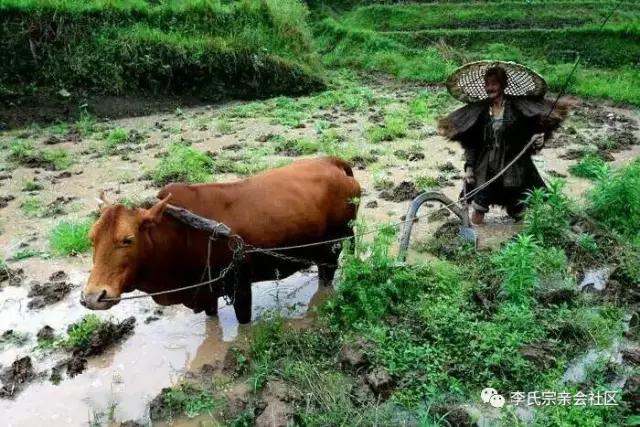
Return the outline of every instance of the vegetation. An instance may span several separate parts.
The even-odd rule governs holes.
[[[88,219],[78,220],[73,221],[67,220],[59,222],[51,232],[49,239],[49,244],[53,254],[61,256],[76,255],[88,251],[91,247],[91,243],[88,236],[90,229],[92,225],[92,221]]]
[[[638,226],[640,219],[640,160],[636,159],[629,165],[617,171],[610,171],[599,176],[596,186],[589,195],[590,205],[588,209],[589,213],[606,226],[633,239],[640,236],[640,230]]]
[[[8,160],[20,165],[28,167],[43,167],[50,170],[63,170],[68,168],[73,162],[68,152],[62,149],[53,149],[45,150],[37,149],[34,144],[28,141],[16,140],[9,145],[9,153]]]
[[[640,104],[637,75],[633,70],[633,62],[638,53],[638,29],[636,24],[640,11],[630,3],[615,4],[611,2],[592,3],[577,2],[568,7],[561,2],[495,4],[485,3],[470,8],[465,5],[447,2],[438,4],[380,5],[358,7],[339,15],[334,14],[321,20],[317,27],[317,44],[327,65],[356,67],[364,70],[388,72],[402,79],[442,82],[454,67],[468,61],[486,58],[517,61],[533,67],[545,76],[552,89],[557,90],[563,85],[579,51],[581,64],[577,73],[569,82],[569,92],[584,96],[606,97],[618,101]],[[615,7],[605,26],[600,26]]]
[[[172,144],[169,148],[165,156],[150,174],[155,184],[160,186],[172,182],[179,182],[194,183],[211,181],[214,163],[210,157],[203,153],[191,147],[181,144]]]
[[[2,24],[1,49],[12,54],[0,67],[0,83],[19,88],[33,85],[88,89],[99,93],[120,94],[131,91],[142,92],[194,93],[217,98],[225,94],[240,96],[261,96],[282,93],[298,93],[322,86],[318,74],[318,62],[311,49],[311,34],[306,20],[307,8],[297,0],[263,2],[251,0],[230,3],[191,1],[169,1],[155,4],[136,0],[111,2],[95,1],[81,2],[61,0],[51,2],[3,0],[0,4],[0,17]],[[54,33],[38,35],[36,28],[55,28]],[[19,28],[32,28],[33,32],[23,32]],[[37,44],[29,43],[36,36]]]
[[[569,167],[569,172],[576,176],[594,180],[603,175],[606,175],[608,171],[608,166],[601,157],[596,154],[588,153],[577,163]]]

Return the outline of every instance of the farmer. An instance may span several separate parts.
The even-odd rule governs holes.
[[[530,156],[540,150],[568,113],[568,102],[560,102],[553,106],[553,102],[543,98],[547,85],[538,74],[521,65],[509,62],[479,61],[462,66],[448,79],[447,86],[453,97],[468,103],[440,120],[438,124],[440,133],[450,140],[459,142],[464,150],[464,172],[463,195],[481,186],[483,187],[469,198],[472,208],[471,223],[480,226],[491,205],[498,205],[506,208],[508,214],[518,222],[522,217],[524,209],[523,201],[528,191],[545,185]],[[528,143],[532,144],[519,159],[491,184],[486,185],[487,181],[504,169]]]

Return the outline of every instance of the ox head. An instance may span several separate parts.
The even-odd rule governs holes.
[[[148,238],[148,231],[159,224],[170,197],[169,195],[149,209],[129,209],[121,205],[112,205],[104,197],[103,191],[99,200],[101,215],[90,231],[90,237],[93,247],[93,267],[87,283],[81,294],[81,304],[90,309],[97,310],[108,309],[117,303],[121,293],[133,290],[133,281],[145,254],[149,251]]]

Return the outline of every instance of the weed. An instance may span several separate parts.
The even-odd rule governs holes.
[[[24,141],[15,141],[9,145],[9,160],[25,166],[32,166],[36,167],[41,166],[55,170],[62,170],[68,168],[73,162],[68,152],[62,149],[41,150],[37,150],[32,142]]]
[[[440,187],[440,183],[438,179],[432,177],[424,176],[419,176],[413,180],[415,185],[421,191],[425,191],[432,190],[436,188]]]
[[[150,173],[153,180],[156,185],[164,185],[170,182],[184,182],[191,183],[211,181],[214,164],[213,160],[205,154],[193,148],[180,144],[172,144],[169,149],[166,155],[154,169]]]
[[[86,220],[66,221],[59,222],[52,231],[49,238],[49,244],[53,253],[60,256],[73,255],[79,254],[88,251],[91,247],[91,243],[88,236],[92,223],[91,219],[84,219]]]
[[[507,245],[495,258],[496,269],[505,276],[502,289],[509,301],[519,305],[527,305],[531,304],[537,277],[536,270],[536,255],[540,248],[531,235],[518,235],[516,240]]]
[[[367,129],[366,133],[368,140],[372,143],[378,143],[382,141],[391,141],[397,138],[404,137],[407,132],[408,124],[405,118],[400,113],[393,113],[385,115],[384,124],[382,125],[375,125]]]
[[[601,157],[596,154],[588,153],[577,163],[570,166],[569,168],[569,172],[576,176],[594,180],[598,179],[598,178],[607,174],[609,169],[608,165],[603,161]]]
[[[34,181],[26,181],[22,189],[22,191],[29,192],[39,191],[43,189],[44,187],[41,183]]]
[[[562,244],[565,240],[569,229],[569,217],[572,212],[571,202],[563,192],[565,182],[558,180],[553,180],[547,189],[533,189],[526,198],[527,208],[524,221],[525,225],[525,232],[535,237],[537,241],[550,245]]]
[[[633,238],[640,235],[640,199],[640,160],[635,160],[624,168],[604,174],[599,177],[593,190],[589,192],[588,197],[589,205],[586,210],[596,219],[609,228]]]
[[[67,333],[67,338],[60,344],[64,347],[71,348],[85,348],[89,345],[92,335],[100,326],[103,322],[99,317],[94,314],[87,314],[80,321],[71,325]]]
[[[42,201],[37,197],[27,197],[20,206],[23,213],[28,217],[33,218],[41,216],[44,210],[44,205]]]
[[[0,337],[0,349],[4,350],[6,348],[10,346],[21,347],[25,345],[30,339],[30,335],[27,333],[20,332],[12,330],[6,330]]]
[[[85,136],[89,136],[97,130],[97,122],[95,117],[85,111],[82,111],[79,118],[75,123],[75,127],[81,135]]]
[[[17,261],[26,259],[38,256],[42,253],[41,252],[33,249],[23,249],[18,251],[12,256],[12,260]]]
[[[212,390],[203,389],[201,386],[189,383],[184,383],[167,390],[162,394],[163,404],[163,416],[168,419],[178,416],[183,414],[190,418],[203,414],[207,414],[212,415],[214,409],[221,403],[213,397]]]
[[[588,253],[594,254],[598,252],[599,248],[597,243],[595,239],[592,234],[586,233],[581,233],[578,237],[576,241],[577,245],[583,250]]]
[[[227,135],[225,134],[230,134],[234,132],[234,128],[231,122],[225,118],[221,118],[216,121],[216,125],[215,126],[217,131],[222,134]]]

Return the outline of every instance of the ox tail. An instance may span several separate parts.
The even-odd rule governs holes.
[[[343,170],[347,176],[352,177],[354,176],[352,168],[350,164],[344,160],[337,157],[327,157],[326,159],[332,164]]]

